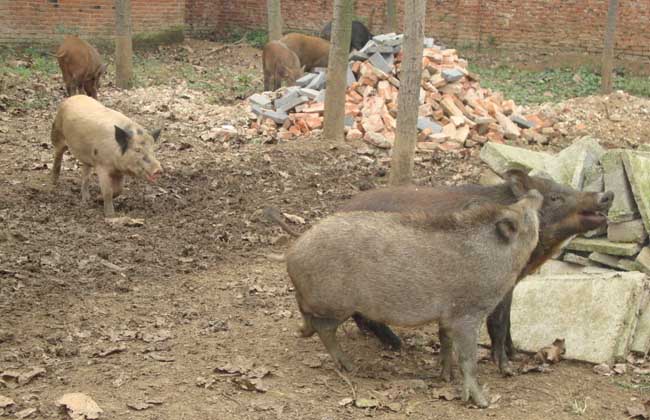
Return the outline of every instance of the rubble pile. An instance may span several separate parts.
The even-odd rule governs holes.
[[[425,37],[422,64],[422,79],[418,122],[418,147],[427,150],[457,150],[481,145],[487,142],[503,143],[504,139],[513,140],[524,139],[530,143],[548,144],[548,135],[554,132],[551,121],[536,114],[527,115],[511,100],[507,100],[499,93],[480,87],[479,76],[467,70],[467,61],[458,57],[456,50],[435,45],[433,39]],[[390,149],[394,143],[402,54],[401,50],[402,36],[393,33],[377,35],[361,50],[351,52],[347,73],[347,84],[345,111],[346,139],[361,139],[379,148]],[[252,111],[256,117],[250,128],[286,140],[323,128],[323,121],[326,77],[326,69],[318,68],[297,80],[297,85],[270,92],[252,95],[249,99]]]
[[[608,214],[608,223],[606,227],[574,239],[567,245],[560,259],[573,265],[602,267],[622,271],[640,271],[650,274],[650,247],[647,242],[650,229],[650,146],[641,146],[638,150],[618,149],[605,150],[593,137],[582,137],[555,155],[499,144],[487,143],[479,155],[497,174],[516,167],[531,170],[533,175],[544,176],[579,190],[592,192],[611,191],[616,195]]]

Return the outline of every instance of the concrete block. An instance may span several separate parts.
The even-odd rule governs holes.
[[[282,112],[270,110],[262,109],[261,112],[261,116],[264,118],[269,118],[278,124],[283,124],[289,117],[287,113],[286,112]]]
[[[250,103],[258,106],[262,108],[268,108],[272,105],[272,101],[268,96],[261,94],[256,94],[258,93],[251,95],[248,99]]]
[[[639,265],[640,269],[647,274],[650,275],[650,247],[646,246],[641,251],[636,258],[635,262]]]
[[[566,245],[565,249],[570,250],[592,252],[596,252],[613,255],[624,256],[635,256],[641,249],[641,245],[634,243],[625,243],[611,242],[607,240],[599,239],[575,238]]]
[[[321,90],[325,87],[326,83],[326,74],[325,72],[321,72],[316,75],[310,82],[306,87],[309,89],[320,90]]]
[[[616,223],[609,223],[607,227],[607,240],[614,242],[629,242],[644,243],[648,236],[647,232],[641,219],[636,219],[631,221]]]
[[[369,58],[368,54],[364,53],[363,52],[354,50],[356,51],[351,52],[349,56],[349,61],[365,61]],[[372,41],[367,41],[370,42]]]
[[[542,265],[539,269],[539,275],[548,276],[548,275],[571,274],[575,274],[582,273],[585,267],[583,265],[550,259]]]
[[[403,40],[403,34],[388,33],[386,34],[381,34],[374,36],[372,40],[379,44],[390,46],[397,46],[402,44]]]
[[[357,82],[356,76],[354,74],[352,70],[350,65],[348,63],[347,72],[347,86],[350,87],[353,83]]]
[[[637,218],[638,212],[637,206],[627,177],[622,158],[622,154],[626,151],[623,149],[611,149],[600,158],[604,173],[604,185],[606,190],[613,191],[615,195],[614,200],[608,214],[608,218],[610,222],[620,222],[629,221]]]
[[[381,54],[383,58],[390,67],[392,69],[394,65],[394,58],[395,60],[394,54],[390,53],[385,53]]]
[[[443,130],[442,126],[437,123],[434,121],[426,117],[418,117],[417,122],[417,129],[419,130],[423,130],[427,128],[431,129],[432,133],[432,134],[441,133]]]
[[[275,100],[274,104],[276,111],[281,112],[286,112],[294,108],[299,105],[308,101],[309,97],[300,95],[300,90],[296,91],[292,91]]]
[[[346,127],[350,127],[354,126],[355,119],[353,116],[347,115],[344,118],[344,126]]]
[[[619,268],[619,260],[622,258],[611,255],[595,252],[590,253],[588,258],[592,261],[594,261],[601,264],[615,269]]]
[[[584,233],[581,235],[587,238],[592,238],[596,237],[605,236],[607,233],[607,227],[608,226],[604,225],[600,227],[590,231]]]
[[[525,128],[523,129],[529,128],[527,129],[532,128],[535,126],[534,122],[530,121],[523,117],[522,116],[514,114],[510,116],[510,119],[521,128]]]
[[[318,75],[315,73],[310,73],[305,73],[303,76],[296,80],[296,84],[301,87],[305,87],[309,85],[309,83]]]
[[[443,69],[441,73],[443,78],[448,82],[446,83],[451,83],[456,82],[460,80],[464,77],[464,73],[459,70],[454,68],[455,69]]]
[[[304,88],[301,88],[299,91],[302,96],[306,96],[310,99],[313,99],[316,98],[319,94],[321,92],[313,89]]]
[[[317,103],[324,103],[326,94],[326,89],[324,89],[320,91],[318,95],[314,100]]]
[[[639,354],[646,355],[650,348],[650,299],[647,299],[642,305],[641,313],[639,317],[633,338],[630,348],[630,351]]]
[[[375,67],[382,71],[383,73],[390,74],[392,70],[392,67],[388,64],[380,53],[375,53],[369,57],[368,61]]]
[[[650,154],[627,151],[623,155],[623,161],[625,169],[637,207],[640,213],[644,223],[646,231],[650,232]]]
[[[425,37],[423,41],[424,45],[424,48],[430,48],[434,47],[434,40],[433,38]]]
[[[610,363],[624,359],[629,349],[637,321],[636,315],[641,307],[646,276],[641,273],[604,272],[599,273],[547,276],[530,276],[521,281],[514,290],[513,304],[511,313],[513,342],[519,348],[526,351],[535,352],[552,342],[557,338],[564,338],[566,342],[566,358],[596,363]]]
[[[315,67],[311,70],[314,72],[318,73],[318,74],[322,73],[326,73],[327,69],[327,67]]]
[[[592,184],[599,173],[597,168],[600,158],[605,152],[596,139],[589,137],[584,137],[575,141],[568,147],[559,152],[555,157],[548,161],[546,171],[558,182],[562,184],[571,186],[575,189],[582,190],[585,179],[589,178],[588,183]]]
[[[562,260],[569,263],[581,265],[585,267],[597,266],[597,264],[586,257],[581,255],[569,252],[564,253]]]
[[[519,169],[544,171],[546,164],[553,156],[543,152],[538,152],[506,145],[487,142],[480,151],[480,159],[493,169],[496,173],[501,174],[511,169]]]
[[[645,271],[641,265],[636,261],[632,259],[624,258],[620,258],[619,261],[618,266],[617,268],[624,271],[630,271],[645,272]]]

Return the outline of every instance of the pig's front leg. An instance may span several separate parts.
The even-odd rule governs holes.
[[[101,168],[96,168],[97,174],[99,179],[99,183],[102,197],[104,205],[104,213],[106,218],[111,218],[115,217],[115,214],[113,204],[113,182],[112,177],[108,170]]]
[[[81,186],[82,203],[85,204],[89,202],[90,198],[89,186],[92,170],[91,166],[85,164],[81,164],[82,181]]]

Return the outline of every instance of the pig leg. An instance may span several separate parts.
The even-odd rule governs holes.
[[[264,71],[264,91],[270,91],[271,89],[272,78],[270,73],[266,71]]]
[[[81,189],[82,199],[82,203],[87,203],[90,199],[89,185],[92,171],[92,167],[88,165],[82,164],[81,163],[82,179]]]
[[[493,360],[499,367],[501,373],[505,376],[511,376],[515,374],[510,364],[507,352],[508,348],[508,340],[511,352],[513,350],[512,341],[510,336],[510,312],[513,290],[511,289],[488,317],[487,322],[488,331],[491,341],[491,356]]]
[[[67,149],[67,147],[64,142],[61,133],[56,129],[54,123],[51,132],[51,140],[54,147],[54,160],[52,170],[52,183],[56,185],[58,181],[60,175],[62,160],[63,155]]]
[[[373,333],[383,344],[396,351],[400,350],[401,346],[401,340],[386,324],[380,323],[370,320],[359,314],[354,314],[353,319],[361,331]]]
[[[105,169],[101,168],[97,168],[97,174],[99,178],[100,189],[104,204],[104,214],[106,218],[111,218],[115,216],[113,202],[113,197],[112,178],[109,172]]]
[[[478,332],[480,322],[480,318],[466,317],[462,319],[453,321],[449,324],[448,328],[458,353],[460,367],[463,377],[462,400],[467,401],[471,398],[477,406],[483,408],[488,407],[489,403],[480,386],[477,380],[477,371],[478,371],[476,358],[477,354]]]
[[[315,317],[304,313],[305,318],[309,320],[313,328],[318,334],[320,338],[334,362],[337,369],[341,370],[341,368],[351,372],[353,365],[341,350],[336,337],[336,332],[340,323],[337,319]]]
[[[451,338],[447,329],[440,325],[439,328],[439,336],[441,348],[440,350],[441,366],[440,377],[446,382],[450,382],[453,378],[453,343]]]
[[[113,198],[118,197],[121,193],[123,191],[124,181],[124,176],[121,174],[116,174],[111,176],[111,183],[113,194]]]

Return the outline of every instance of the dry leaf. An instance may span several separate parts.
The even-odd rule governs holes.
[[[355,407],[360,408],[371,408],[376,407],[379,405],[379,401],[375,399],[371,399],[359,398],[361,399],[356,399],[354,402]]]
[[[627,407],[626,412],[630,418],[637,419],[641,419],[645,420],[649,419],[647,404],[635,403],[635,404]]]
[[[284,217],[286,218],[293,223],[298,224],[305,224],[305,219],[299,216],[291,214],[285,213],[283,213]]]
[[[537,354],[535,355],[535,359],[541,363],[549,363],[551,364],[559,362],[562,358],[562,355],[566,352],[564,339],[556,339],[551,346],[545,347],[539,350]]]
[[[109,355],[126,351],[126,347],[125,345],[121,345],[121,346],[112,347],[108,349],[94,353],[93,356],[100,357],[105,357]]]
[[[609,365],[603,363],[597,365],[593,367],[593,371],[597,374],[604,376],[609,376],[613,375],[613,372]]]
[[[105,221],[109,224],[113,226],[138,227],[143,226],[145,222],[145,219],[135,219],[127,217],[118,217],[116,218],[106,218]]]
[[[38,410],[35,408],[28,408],[26,409],[25,409],[15,413],[15,416],[20,419],[26,418],[30,416]]]
[[[15,404],[15,402],[11,399],[7,397],[0,395],[0,408],[5,408]]]
[[[355,399],[348,397],[342,399],[338,402],[339,406],[346,406],[351,404],[355,401],[353,400]]]
[[[151,407],[151,405],[147,403],[143,402],[136,402],[132,403],[126,403],[127,407],[137,411],[140,411],[145,410]]]
[[[627,365],[624,363],[618,363],[613,366],[613,371],[617,374],[622,375],[620,374],[625,374],[627,369]]]
[[[432,392],[432,397],[435,399],[439,399],[449,401],[461,398],[454,388],[446,387],[444,388],[434,389]]]
[[[57,402],[57,406],[64,407],[72,420],[93,420],[99,418],[99,414],[104,411],[88,396],[82,393],[70,393],[62,396]]]

